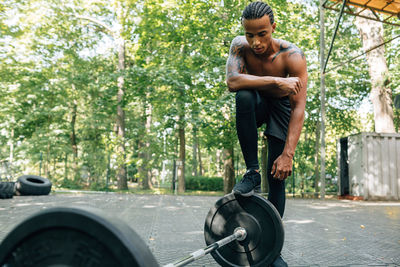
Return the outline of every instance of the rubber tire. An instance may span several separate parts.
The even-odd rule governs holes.
[[[15,183],[13,182],[0,182],[0,199],[8,199],[13,197],[15,190]]]
[[[40,176],[30,175],[26,175],[19,177],[18,180],[19,185],[17,186],[18,190],[21,195],[47,195],[49,194],[51,190],[52,184],[49,179]]]

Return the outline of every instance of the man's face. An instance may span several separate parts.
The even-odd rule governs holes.
[[[268,15],[264,15],[262,18],[256,19],[252,19],[248,20],[243,18],[243,25],[245,32],[245,34],[247,41],[254,52],[255,53],[260,55],[266,52],[269,47],[270,47],[272,39],[272,34],[274,31],[276,26],[276,22],[271,25],[270,20]]]

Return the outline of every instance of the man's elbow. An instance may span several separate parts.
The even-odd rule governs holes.
[[[235,78],[231,77],[232,78],[228,78],[226,81],[227,86],[229,91],[231,92],[235,92],[239,90],[238,85],[238,84]]]

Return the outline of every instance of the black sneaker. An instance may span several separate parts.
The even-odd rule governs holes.
[[[288,267],[288,264],[282,259],[281,255],[272,263],[271,267]]]
[[[260,173],[254,170],[248,170],[244,175],[240,182],[235,185],[232,191],[234,194],[239,195],[246,197],[252,196],[256,192],[260,192],[261,177]]]

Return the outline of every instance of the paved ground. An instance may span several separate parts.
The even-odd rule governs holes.
[[[400,266],[400,202],[365,202],[328,200],[324,201],[314,200],[288,199],[284,220],[285,234],[285,243],[282,254],[290,266]],[[76,205],[97,207],[124,220],[140,235],[147,244],[160,264],[167,264],[188,254],[204,246],[203,229],[205,216],[218,197],[179,196],[163,195],[135,195],[107,193],[108,194],[53,194],[49,196],[27,197],[16,197],[12,199],[0,200],[0,243],[17,223],[36,211],[50,207],[68,205]],[[209,255],[188,266],[218,266]]]

